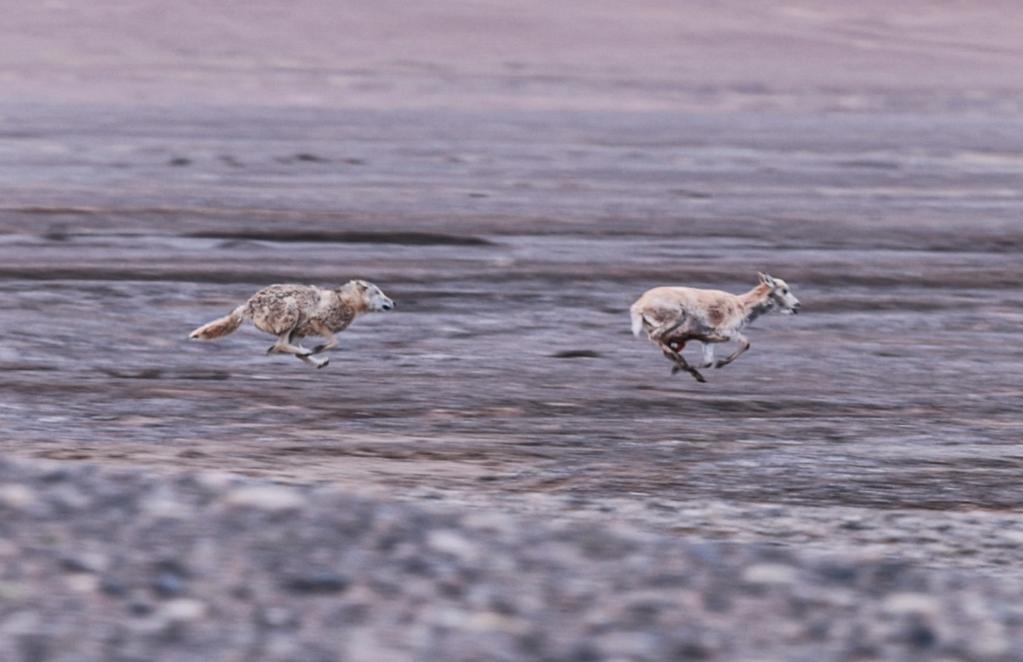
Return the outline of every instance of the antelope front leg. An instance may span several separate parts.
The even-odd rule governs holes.
[[[704,343],[702,348],[703,362],[699,367],[704,368],[709,368],[714,366],[715,362],[715,346],[710,343]]]
[[[740,334],[736,334],[733,339],[740,343],[740,347],[734,352],[724,359],[717,361],[714,367],[717,368],[721,368],[729,364],[749,349],[751,345],[750,341],[744,336]]]
[[[676,374],[678,371],[683,370],[689,373],[693,378],[702,383],[706,381],[702,374],[695,368],[690,365],[680,353],[665,345],[661,345],[662,353],[675,364],[672,369],[672,374]]]

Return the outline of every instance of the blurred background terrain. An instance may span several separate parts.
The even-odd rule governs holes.
[[[898,558],[933,570],[961,569],[1014,582],[1023,551],[1020,430],[1023,208],[1023,16],[1014,3],[608,2],[271,3],[0,3],[0,452],[8,458],[57,460],[172,473],[212,470],[484,513],[500,511],[561,522],[626,524],[660,536]],[[702,385],[676,376],[655,348],[628,335],[628,306],[644,289],[661,283],[748,290],[758,269],[786,279],[803,302],[803,315],[758,319],[750,352]],[[399,303],[394,313],[363,318],[345,333],[328,369],[313,372],[294,359],[263,356],[270,339],[249,328],[214,344],[188,343],[187,333],[271,282],[341,283],[356,276],[376,282]]]

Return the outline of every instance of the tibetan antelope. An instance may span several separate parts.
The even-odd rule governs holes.
[[[683,369],[700,382],[706,381],[697,368],[690,365],[681,354],[687,341],[696,340],[703,343],[703,361],[699,368],[720,368],[729,364],[750,348],[751,343],[742,333],[743,329],[761,315],[774,311],[790,314],[798,313],[800,304],[784,280],[760,272],[758,285],[748,292],[736,295],[722,291],[682,287],[658,287],[647,291],[630,307],[632,330],[637,337],[645,330],[648,337],[673,363],[672,375]],[[733,340],[741,345],[726,358],[715,361],[715,344]]]

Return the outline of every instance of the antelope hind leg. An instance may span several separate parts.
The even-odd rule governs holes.
[[[672,370],[672,375],[676,374],[680,371],[685,371],[690,374],[693,378],[702,383],[707,381],[702,374],[695,368],[690,365],[681,354],[671,349],[666,346],[662,346],[662,351],[666,357],[674,363]]]

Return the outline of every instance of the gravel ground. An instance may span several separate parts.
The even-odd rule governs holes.
[[[621,526],[559,525],[501,514],[433,509],[357,498],[332,490],[288,487],[213,473],[173,477],[101,470],[90,465],[0,463],[0,660],[163,660],[575,660],[739,659],[743,660],[906,659],[1014,660],[1023,656],[1023,604],[1018,600],[1020,583],[954,572],[922,571],[904,563],[868,558],[816,557],[777,547],[678,540]]]

